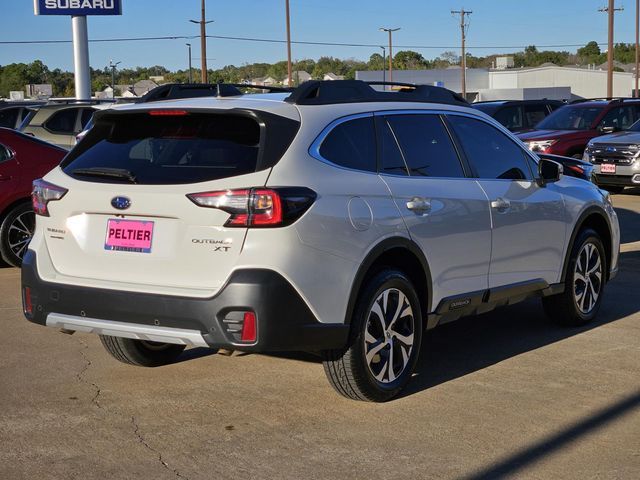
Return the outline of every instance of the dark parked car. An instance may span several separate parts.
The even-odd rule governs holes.
[[[595,137],[627,129],[640,117],[640,99],[620,98],[618,99],[598,99],[575,102],[558,109],[539,123],[534,130],[518,134],[519,138],[528,145],[532,151],[566,156],[582,159],[587,143]]]
[[[32,182],[36,179],[42,177],[59,163],[68,151],[56,146],[7,128],[0,128],[0,255],[5,262],[15,266],[19,266],[35,227],[35,217],[32,209],[31,200]]]
[[[511,131],[516,132],[532,129],[542,120],[555,110],[564,105],[562,101],[544,99],[540,100],[503,101],[497,101],[477,102],[470,105],[492,117]]]

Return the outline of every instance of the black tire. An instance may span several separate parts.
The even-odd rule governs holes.
[[[330,383],[337,392],[345,397],[356,400],[382,402],[389,400],[398,394],[411,378],[419,355],[423,326],[419,300],[413,286],[404,273],[393,269],[386,269],[377,273],[364,284],[359,294],[351,322],[351,331],[348,345],[343,349],[324,352],[324,369]],[[376,340],[375,345],[368,350],[372,362],[367,361],[367,345],[375,344],[370,340]],[[373,370],[379,366],[380,379],[376,379]],[[387,328],[382,327],[381,316],[373,310],[382,313]],[[397,375],[393,365],[397,363],[402,367]],[[388,299],[384,302],[385,291]],[[407,342],[411,339],[411,345]]]
[[[0,225],[0,255],[5,262],[15,267],[21,267],[22,259],[27,250],[28,244],[32,237],[35,226],[35,216],[30,203],[25,202],[19,204],[11,209],[6,215]]]
[[[613,194],[618,194],[623,192],[625,188],[624,186],[605,186],[599,185],[599,187]]]
[[[604,247],[599,234],[591,229],[585,229],[579,233],[572,248],[565,279],[565,291],[561,294],[543,298],[543,305],[546,315],[552,320],[559,325],[576,327],[585,325],[595,318],[600,308],[604,292],[608,267]],[[600,268],[600,280],[595,273],[588,274],[589,269],[595,268],[595,263],[589,253],[584,250],[589,244],[597,250]],[[597,294],[593,306],[585,310],[583,306],[589,307],[597,287]],[[583,281],[580,277],[588,278],[590,283]],[[576,269],[579,260],[581,265]],[[592,289],[588,288],[591,283]],[[586,268],[581,266],[586,264]]]
[[[155,367],[173,363],[185,348],[185,345],[178,345],[138,340],[102,335],[100,335],[100,339],[103,345],[109,354],[119,361],[123,363],[139,366],[150,367]]]

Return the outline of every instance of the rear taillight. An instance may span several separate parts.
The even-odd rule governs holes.
[[[49,216],[48,205],[49,202],[59,200],[64,197],[68,190],[40,179],[33,181],[32,200],[33,209],[36,214],[43,216]]]
[[[273,188],[275,189],[258,188],[205,192],[190,194],[186,196],[198,206],[223,210],[231,215],[224,225],[228,227],[276,227],[289,225],[302,216],[315,200],[316,194],[310,189],[298,187]]]

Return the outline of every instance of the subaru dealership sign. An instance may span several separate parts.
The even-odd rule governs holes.
[[[36,15],[67,15],[76,16],[99,15],[122,15],[122,0],[34,0],[34,9]]]

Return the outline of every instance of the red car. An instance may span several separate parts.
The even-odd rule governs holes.
[[[7,128],[0,128],[0,257],[6,262],[14,266],[19,266],[32,235],[35,224],[35,217],[32,210],[31,199],[32,182],[43,176],[58,164],[66,154],[67,150]]]
[[[542,153],[578,158],[582,158],[586,146],[591,139],[602,135],[628,129],[636,120],[640,119],[640,99],[621,99],[607,100],[598,99],[575,102],[560,108],[538,123],[534,129],[517,135],[531,150]]]

